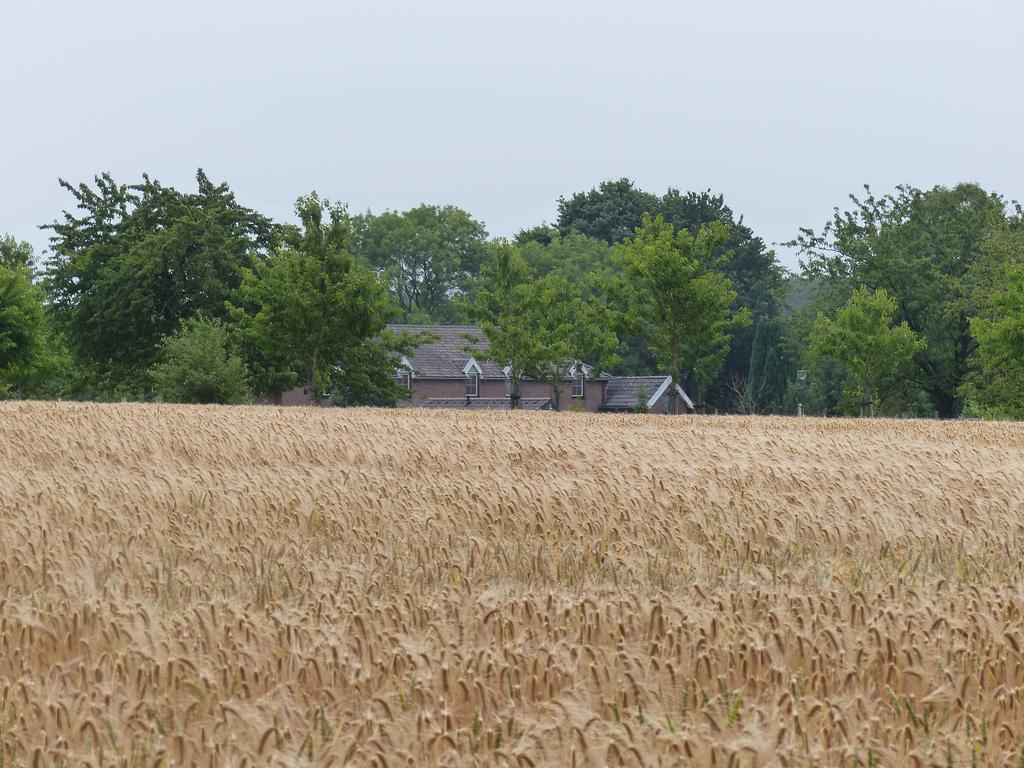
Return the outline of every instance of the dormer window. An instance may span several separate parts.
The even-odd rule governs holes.
[[[576,374],[573,380],[571,393],[573,398],[584,398],[584,374],[580,372]]]
[[[479,396],[479,383],[480,377],[479,373],[474,370],[470,370],[467,374],[466,385],[466,396],[475,398]]]

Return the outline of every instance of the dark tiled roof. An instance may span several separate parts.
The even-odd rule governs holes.
[[[636,376],[634,377],[615,377],[607,382],[605,401],[602,407],[606,409],[632,409],[636,406],[642,394],[644,403],[655,394],[668,377],[664,376]]]
[[[486,343],[482,330],[475,326],[393,324],[386,327],[395,332],[428,333],[435,339],[414,350],[409,360],[414,370],[414,375],[423,378],[465,378],[464,368],[472,355],[466,348],[483,349]],[[492,362],[475,359],[482,372],[482,377],[486,379],[506,379],[505,375],[501,367]]]
[[[499,410],[509,410],[511,406],[511,400],[507,398],[431,398],[424,401],[420,407],[431,408],[453,409],[457,408]],[[551,410],[551,401],[547,398],[520,398],[520,406],[521,410]]]

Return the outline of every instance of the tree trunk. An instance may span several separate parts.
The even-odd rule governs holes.
[[[947,419],[954,418],[957,414],[957,400],[956,395],[948,391],[932,392],[934,399],[939,419]]]
[[[513,368],[512,373],[512,386],[510,396],[510,407],[512,410],[516,410],[520,409],[520,385],[518,373]]]
[[[314,351],[309,374],[309,378],[307,384],[311,405],[319,405],[319,397],[316,385],[316,372],[318,361],[318,353]]]
[[[552,392],[553,396],[552,400],[553,410],[560,411],[560,403],[561,389],[558,385],[558,377],[552,380]]]

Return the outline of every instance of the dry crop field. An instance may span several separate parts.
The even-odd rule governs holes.
[[[757,418],[624,416],[22,403],[0,403],[0,761],[1,765],[564,766],[1018,766],[1024,758],[1024,602],[1021,557],[1024,528],[1024,428],[1015,425]]]

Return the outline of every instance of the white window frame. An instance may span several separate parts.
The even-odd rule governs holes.
[[[398,377],[400,385],[407,393],[411,393],[412,389],[412,372],[406,368],[400,368],[398,371]]]
[[[585,374],[581,371],[574,376],[572,385],[571,394],[572,398],[580,399],[584,398],[585,392]]]
[[[473,398],[479,397],[480,374],[474,370],[467,372],[466,391],[466,396]]]

